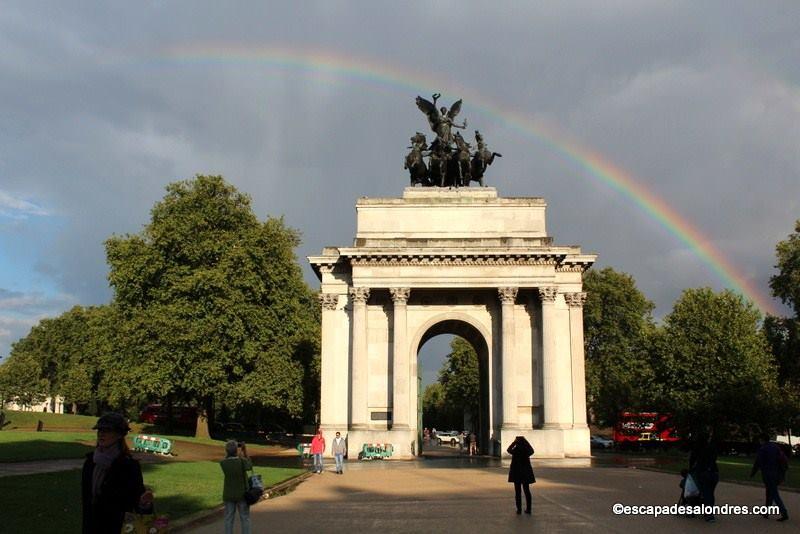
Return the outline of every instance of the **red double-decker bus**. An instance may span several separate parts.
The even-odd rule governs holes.
[[[674,428],[671,415],[654,412],[622,412],[614,428],[613,440],[616,446],[622,448],[636,446],[670,445],[679,442],[680,438]]]

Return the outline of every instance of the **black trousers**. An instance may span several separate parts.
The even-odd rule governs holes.
[[[781,516],[788,516],[787,510],[782,500],[778,491],[778,481],[777,477],[764,477],[765,488],[766,492],[766,506],[770,506],[774,503],[779,507]]]
[[[521,511],[521,490],[525,489],[524,490],[525,495],[526,499],[526,510],[529,511],[531,510],[531,494],[529,484],[527,483],[514,482],[515,495],[515,499],[516,509]]]

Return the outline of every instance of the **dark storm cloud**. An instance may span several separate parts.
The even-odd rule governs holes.
[[[800,67],[795,60],[800,49],[796,23],[800,10],[795,3],[617,1],[597,3],[332,2],[272,3],[153,2],[114,6],[92,3],[10,3],[0,13],[0,212],[37,210],[59,217],[47,230],[47,249],[27,267],[46,278],[62,293],[85,305],[105,302],[110,297],[102,242],[113,234],[139,231],[168,182],[217,172],[251,196],[259,216],[282,215],[305,236],[299,255],[317,254],[323,245],[348,245],[354,232],[354,200],[361,196],[398,196],[406,182],[401,163],[409,135],[427,125],[412,103],[417,91],[362,81],[335,73],[311,73],[220,52],[216,59],[169,55],[165,51],[227,45],[253,49],[269,46],[327,51],[339,57],[356,57],[473,89],[505,108],[550,121],[632,174],[699,229],[766,293],[776,241],[788,234],[800,212]],[[558,152],[510,129],[491,117],[472,114],[466,101],[464,114],[505,157],[492,170],[488,181],[504,195],[546,196],[549,204],[548,228],[558,243],[575,243],[600,254],[601,262],[632,273],[663,315],[685,286],[722,285],[713,272],[681,242],[637,207]],[[29,204],[8,207],[14,199]]]

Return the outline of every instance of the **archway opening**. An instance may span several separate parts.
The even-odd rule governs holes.
[[[466,322],[458,320],[444,320],[430,327],[421,338],[417,352],[418,383],[417,388],[417,419],[419,454],[430,457],[484,454],[488,451],[490,430],[489,405],[488,346],[482,334],[473,326]],[[471,452],[469,444],[471,433],[475,436],[476,445]]]

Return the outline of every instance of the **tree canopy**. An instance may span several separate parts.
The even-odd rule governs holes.
[[[751,303],[729,290],[716,293],[708,288],[685,290],[664,322],[664,326],[654,343],[657,380],[661,386],[661,402],[663,410],[671,412],[685,435],[690,432],[703,432],[713,428],[717,436],[740,435],[755,432],[769,426],[777,394],[776,370],[760,327],[760,313]]]
[[[793,429],[794,433],[800,431],[800,219],[795,224],[795,231],[776,245],[776,253],[778,273],[770,278],[770,285],[773,294],[794,310],[794,317],[783,317],[767,316],[764,321],[763,330],[775,359],[778,371],[778,379],[781,390],[781,402],[778,409],[782,423],[780,427]]]
[[[304,282],[293,250],[299,245],[299,234],[275,217],[262,222],[254,215],[249,198],[217,176],[198,176],[194,179],[170,184],[164,198],[153,207],[150,221],[138,235],[113,236],[105,243],[114,298],[109,305],[82,308],[78,306],[53,319],[44,319],[13,346],[9,357],[0,368],[0,397],[30,404],[50,395],[61,395],[69,403],[96,414],[100,408],[129,409],[156,401],[196,404],[211,415],[214,403],[239,412],[281,414],[289,418],[313,420],[319,398],[319,312],[315,297]]]
[[[651,315],[654,305],[640,292],[631,276],[608,267],[598,271],[589,271],[584,278],[584,288],[588,294],[584,309],[586,373],[587,385],[587,403],[595,422],[610,425],[614,423],[621,411],[649,408],[653,400],[654,380],[649,349],[649,338],[655,328]]]
[[[770,284],[773,294],[794,310],[796,317],[800,317],[800,219],[795,224],[794,232],[789,235],[786,240],[779,242],[776,247],[777,265],[778,273],[770,278]]]
[[[192,400],[208,410],[216,399],[231,407],[258,405],[300,417],[304,403],[303,373],[313,371],[318,339],[318,311],[313,296],[304,282],[294,254],[300,236],[276,217],[261,223],[253,213],[249,198],[217,176],[198,176],[193,180],[169,184],[166,196],[152,209],[150,222],[140,234],[111,237],[106,243],[110,282],[114,290],[115,303],[127,321],[125,363],[142,393],[162,397],[169,395]]]
[[[478,356],[472,345],[461,337],[456,336],[451,340],[450,347],[451,351],[448,355],[441,370],[438,379],[444,389],[444,395],[447,401],[455,411],[462,414],[466,413],[476,416],[478,412],[480,381]]]

